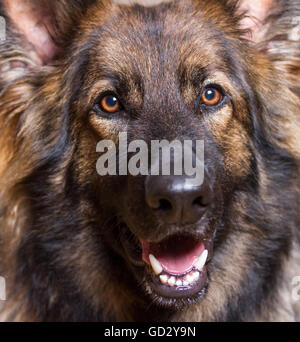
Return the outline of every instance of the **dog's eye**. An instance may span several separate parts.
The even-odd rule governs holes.
[[[202,92],[201,99],[206,106],[215,106],[219,104],[222,100],[223,97],[220,91],[215,88],[211,87],[207,88]]]
[[[99,100],[97,104],[98,108],[104,112],[108,113],[113,114],[119,111],[121,107],[120,103],[117,97],[113,94],[107,94],[102,97]]]

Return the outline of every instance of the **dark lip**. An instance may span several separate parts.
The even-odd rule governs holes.
[[[208,251],[208,255],[207,262],[202,271],[198,280],[193,284],[189,286],[175,286],[173,287],[161,284],[159,277],[155,275],[151,267],[142,260],[142,248],[138,237],[133,234],[126,225],[122,225],[120,233],[124,237],[121,239],[125,257],[126,258],[130,268],[138,281],[143,286],[146,293],[151,296],[153,300],[164,306],[187,305],[199,300],[204,296],[208,283],[208,276],[207,267],[213,256],[213,243],[215,236],[215,230],[212,234],[204,236],[196,233],[192,234],[184,231],[182,235],[184,235],[192,237],[203,242],[205,247]],[[170,234],[164,238],[170,237],[175,234]]]

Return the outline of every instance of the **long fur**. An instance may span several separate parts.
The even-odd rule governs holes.
[[[9,31],[9,39],[1,45],[0,58],[0,275],[7,279],[7,301],[0,303],[0,319],[4,321],[57,321],[140,320],[206,321],[299,321],[300,307],[291,297],[291,279],[300,274],[300,217],[299,171],[300,153],[300,38],[298,34],[300,7],[298,0],[279,1],[264,24],[264,40],[253,46],[237,28],[240,17],[236,13],[236,1],[221,1],[225,13],[237,22],[234,30],[228,27],[229,19],[213,18],[217,15],[207,4],[201,9],[209,22],[220,21],[235,48],[241,46],[243,61],[234,56],[241,89],[249,94],[246,104],[240,104],[252,112],[251,122],[244,120],[241,134],[217,136],[217,124],[208,124],[220,145],[224,144],[225,166],[235,171],[237,191],[225,210],[227,215],[219,229],[217,248],[211,264],[210,288],[203,300],[181,310],[163,308],[143,294],[143,285],[137,285],[128,271],[123,272],[127,265],[106,240],[105,232],[118,226],[118,221],[105,210],[98,212],[93,181],[81,168],[92,168],[95,156],[90,152],[90,159],[82,159],[83,146],[92,146],[92,137],[83,136],[84,126],[75,119],[83,105],[77,102],[80,92],[87,92],[85,80],[87,56],[96,40],[92,33],[99,23],[99,17],[93,18],[93,13],[103,14],[118,10],[107,3],[75,1],[68,7],[68,1],[57,1],[55,11],[58,25],[55,40],[64,49],[55,64],[41,67],[31,57],[19,34]],[[133,11],[123,8],[124,13],[141,25],[140,18],[161,20],[160,8],[148,10],[135,6]],[[164,10],[182,15],[189,11],[181,2],[174,4],[161,5]],[[102,138],[112,135],[109,125],[102,125]],[[251,149],[251,159],[243,148],[242,133]],[[241,146],[241,160],[234,157],[234,146]],[[113,32],[127,28],[122,26]]]

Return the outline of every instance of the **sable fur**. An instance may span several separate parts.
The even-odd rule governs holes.
[[[300,319],[299,302],[292,302],[291,285],[293,277],[300,275],[299,234],[300,82],[300,39],[297,35],[295,20],[300,17],[300,6],[297,0],[277,1],[263,24],[263,39],[254,44],[240,27],[244,18],[235,0],[177,1],[151,8],[118,6],[106,1],[78,1],[55,1],[53,9],[58,26],[51,36],[57,47],[56,61],[43,66],[11,22],[8,41],[1,45],[0,56],[0,275],[7,279],[7,301],[0,303],[0,319],[6,321],[135,321],[140,320],[201,321],[296,321]],[[157,299],[134,277],[119,240],[125,238],[118,230],[124,221],[134,235],[157,238],[163,233],[158,224],[142,207],[143,195],[139,181],[128,178],[126,186],[133,191],[124,192],[124,180],[101,179],[96,173],[96,143],[101,139],[116,139],[122,125],[96,116],[90,110],[91,101],[108,85],[102,79],[115,74],[120,90],[129,105],[131,115],[141,119],[129,124],[130,139],[174,138],[178,134],[205,134],[213,154],[211,162],[217,171],[221,190],[218,218],[212,218],[217,230],[215,254],[208,268],[210,280],[206,295],[201,301],[179,309],[162,307]],[[228,105],[211,115],[200,113],[195,106],[198,91],[194,73],[198,69],[209,71],[212,61],[217,71],[214,77],[230,89],[234,105]],[[179,92],[175,80],[179,73]]]

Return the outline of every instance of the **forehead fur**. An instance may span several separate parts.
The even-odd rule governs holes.
[[[97,5],[91,9],[87,17],[88,26],[83,23],[83,27],[88,31],[86,39],[89,43],[88,51],[91,63],[91,69],[96,68],[98,74],[100,69],[104,75],[123,77],[127,79],[131,76],[135,77],[142,75],[144,80],[159,81],[167,74],[169,78],[178,76],[178,71],[184,72],[187,67],[191,71],[193,67],[206,68],[212,71],[223,69],[225,72],[229,59],[227,50],[236,50],[231,56],[241,50],[239,37],[240,33],[237,27],[237,20],[222,2],[213,0],[209,2],[187,0],[189,1],[176,1],[149,8],[145,8],[141,6],[121,6],[107,2],[105,6]],[[91,75],[95,75],[95,70],[91,70]]]

